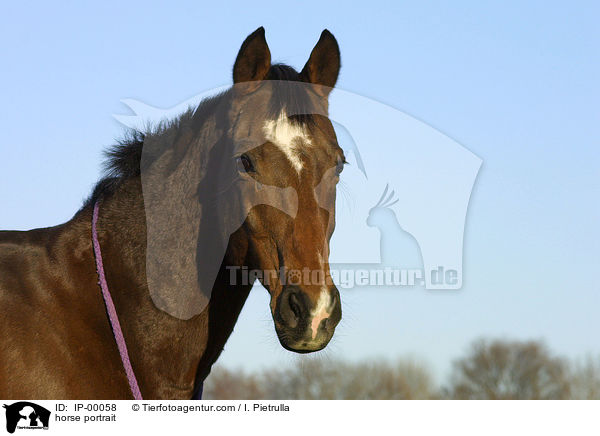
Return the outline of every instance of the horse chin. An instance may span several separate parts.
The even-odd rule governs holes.
[[[277,334],[280,343],[283,348],[289,351],[301,354],[313,353],[324,349],[328,344],[331,340],[332,336],[318,338],[317,340],[293,340],[289,338],[288,334],[280,332],[277,328],[276,330]]]
[[[321,350],[325,348],[328,342],[318,345],[309,346],[305,345],[297,345],[291,346],[285,343],[280,339],[280,342],[283,348],[289,351],[301,354],[306,354],[316,352]]]
[[[287,349],[286,350],[300,354],[307,354],[319,351],[323,349],[324,347],[312,350],[302,349],[297,349],[291,348],[287,346],[282,344],[283,348]]]

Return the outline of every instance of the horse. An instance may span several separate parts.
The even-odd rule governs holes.
[[[257,277],[270,294],[270,308],[277,337],[284,348],[300,354],[321,350],[329,343],[342,316],[340,294],[331,279],[329,267],[329,243],[334,229],[336,185],[346,161],[327,114],[329,95],[340,73],[340,53],[337,40],[325,29],[300,73],[288,65],[273,63],[262,26],[245,39],[233,65],[233,85],[176,118],[142,130],[132,130],[107,151],[105,174],[70,221],[58,226],[27,231],[0,231],[0,328],[0,397],[48,399],[136,399],[126,361],[144,399],[193,399],[227,342],[254,282],[242,279],[246,271],[278,271],[282,273]],[[320,280],[288,280],[292,273],[305,270],[319,273]]]

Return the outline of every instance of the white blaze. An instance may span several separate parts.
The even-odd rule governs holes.
[[[315,339],[317,335],[319,324],[320,326],[321,321],[329,317],[330,313],[328,310],[331,300],[330,294],[327,290],[323,289],[320,294],[315,308],[311,313],[312,320],[311,321],[312,339]]]
[[[263,129],[267,139],[278,147],[286,156],[298,173],[302,168],[302,162],[299,155],[298,150],[300,142],[310,146],[311,142],[306,131],[303,127],[290,122],[284,111],[276,120],[270,120],[265,122]]]

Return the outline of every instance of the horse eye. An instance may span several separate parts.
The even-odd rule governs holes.
[[[244,154],[237,158],[237,166],[239,171],[248,173],[251,172],[255,172],[255,169],[253,164],[251,160],[248,155]]]

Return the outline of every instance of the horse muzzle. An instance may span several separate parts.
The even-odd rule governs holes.
[[[298,286],[285,286],[278,298],[273,314],[277,334],[282,346],[288,350],[300,353],[307,353],[321,350],[328,344],[334,334],[335,328],[341,319],[341,306],[339,292],[335,287],[321,289],[316,296],[312,296]]]

